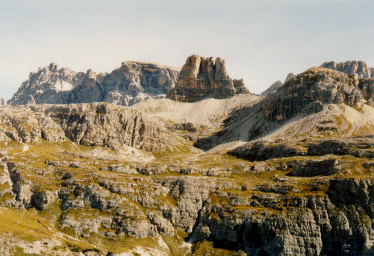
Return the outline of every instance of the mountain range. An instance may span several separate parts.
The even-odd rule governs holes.
[[[0,108],[0,255],[82,255],[91,256],[114,255],[269,255],[273,256],[310,255],[374,255],[374,178],[374,87],[373,70],[360,60],[341,63],[327,62],[297,75],[289,74],[284,82],[277,82],[261,95],[250,93],[242,80],[230,79],[223,60],[191,55],[181,69],[150,63],[126,62],[109,74],[77,73],[54,64],[30,74],[30,79],[24,82],[8,104]]]

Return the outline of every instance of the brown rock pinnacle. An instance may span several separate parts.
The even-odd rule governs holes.
[[[169,91],[167,97],[174,100],[190,102],[196,101],[204,98],[208,96],[211,96],[215,98],[227,98],[240,93],[248,93],[248,91],[244,84],[243,80],[232,80],[227,74],[225,60],[216,57],[215,64],[212,57],[208,58],[201,57],[197,55],[193,55],[188,57],[186,63],[183,67],[179,75],[177,83],[175,87]]]

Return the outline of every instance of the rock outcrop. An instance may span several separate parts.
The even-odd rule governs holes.
[[[356,74],[361,78],[374,78],[373,68],[368,67],[366,63],[363,61],[350,61],[337,63],[333,61],[329,62],[325,62],[320,66],[323,67],[339,71],[350,75],[355,74]]]
[[[373,255],[372,222],[373,214],[370,205],[373,195],[372,191],[373,185],[372,180],[354,179],[336,179],[327,182],[328,188],[326,195],[309,195],[302,197],[277,192],[260,196],[253,194],[249,199],[231,196],[232,200],[224,203],[224,193],[218,193],[214,203],[205,205],[201,211],[199,221],[191,237],[195,241],[207,239],[219,242],[221,246],[225,246],[229,248],[241,249],[249,255],[268,255],[272,256],[279,255],[283,256],[300,255]],[[285,188],[281,191],[293,190],[293,188],[287,188],[283,185],[277,185]],[[284,206],[278,208],[273,206],[281,204]]]
[[[362,91],[360,89],[360,80],[357,75],[348,75],[340,72],[325,68],[312,68],[292,78],[283,86],[279,88],[277,92],[270,95],[262,102],[264,117],[271,120],[283,120],[291,117],[303,111],[317,111],[322,109],[322,104],[335,103],[344,103],[349,106],[361,106],[365,101]]]
[[[68,140],[82,145],[91,146],[97,145],[108,146],[114,149],[118,148],[122,145],[143,149],[147,151],[155,150],[168,147],[178,144],[177,139],[165,128],[161,125],[154,122],[149,118],[141,113],[124,107],[118,107],[111,104],[103,103],[94,103],[90,104],[68,105],[51,105],[11,106],[1,109],[0,124],[2,128],[0,131],[0,141],[7,143],[11,141],[26,143],[33,142],[37,142],[43,139],[50,142],[62,142]]]
[[[80,72],[77,73],[68,68],[60,68],[58,64],[52,63],[47,67],[43,68],[39,68],[38,72],[31,72],[28,80],[24,82],[15,94],[10,101],[10,105],[34,104],[44,104],[42,103],[55,104],[86,103],[99,102],[106,102],[125,106],[129,106],[146,99],[151,98],[164,97],[169,89],[175,86],[180,69],[155,64],[138,62],[123,62],[121,67],[113,71],[110,74],[104,73],[97,74],[90,69],[86,73]]]
[[[281,81],[278,81],[271,85],[268,89],[261,93],[261,96],[266,96],[278,90],[282,85],[287,83],[289,81],[294,77],[296,76],[292,73],[289,73],[286,78],[283,84]]]
[[[197,55],[193,55],[188,58],[179,75],[176,86],[168,92],[167,98],[168,98],[185,102],[192,102],[200,100],[208,96],[216,98],[227,98],[239,93],[248,93],[248,91],[244,84],[243,80],[233,80],[227,75],[226,68],[226,64],[224,60],[217,57],[214,63],[213,58],[207,58],[201,57]]]
[[[278,90],[278,88],[279,88],[283,85],[281,81],[278,81],[273,84],[267,89],[263,92],[262,91],[261,96],[266,96]]]
[[[7,105],[7,102],[2,98],[0,98],[0,106]]]
[[[291,80],[291,79],[295,77],[296,76],[292,73],[289,73],[286,78],[284,82],[284,84]]]

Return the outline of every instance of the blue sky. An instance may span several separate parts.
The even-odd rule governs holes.
[[[259,1],[245,0],[226,1],[218,0],[182,1],[176,0],[108,1],[100,0],[84,1],[62,0],[58,1],[36,0],[0,0],[0,97],[10,99],[22,82],[28,79],[29,72],[56,62],[75,71],[85,71],[92,68],[95,72],[109,72],[120,66],[122,61],[132,60],[156,62],[174,66],[182,67],[187,57],[193,54],[209,57],[220,57],[226,60],[229,75],[236,79],[242,78],[250,91],[260,93],[277,80],[284,80],[289,72],[298,74],[313,66],[318,66],[327,61],[364,60],[369,66],[374,67],[374,1],[354,0],[350,1],[340,0],[263,0]]]

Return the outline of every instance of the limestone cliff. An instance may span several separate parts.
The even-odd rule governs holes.
[[[10,101],[10,105],[34,104],[44,104],[42,103],[55,104],[86,103],[99,102],[106,102],[126,106],[132,105],[142,100],[150,98],[165,97],[167,91],[175,85],[179,73],[179,69],[156,64],[137,62],[123,62],[121,67],[108,74],[97,74],[89,69],[86,73],[80,72],[77,73],[68,68],[60,68],[59,65],[52,63],[49,67],[39,68],[38,72],[31,72],[28,80],[24,82],[15,94]]]
[[[26,143],[35,142],[39,142],[43,139],[49,142],[62,142],[68,140],[82,145],[91,146],[99,145],[106,146],[117,149],[124,145],[149,151],[165,148],[179,144],[178,139],[162,126],[141,113],[122,107],[117,107],[111,104],[103,103],[95,103],[91,104],[71,105],[43,105],[21,106],[14,107],[10,106],[0,109],[1,114],[0,121],[1,128],[0,133],[0,142],[4,142],[8,143],[12,141]]]
[[[197,101],[209,96],[216,98],[227,98],[239,93],[248,93],[248,91],[244,84],[243,80],[232,80],[227,74],[225,61],[218,57],[214,62],[212,57],[208,58],[201,57],[197,55],[193,55],[188,58],[179,75],[176,86],[168,92],[167,98],[180,101],[191,102]]]

